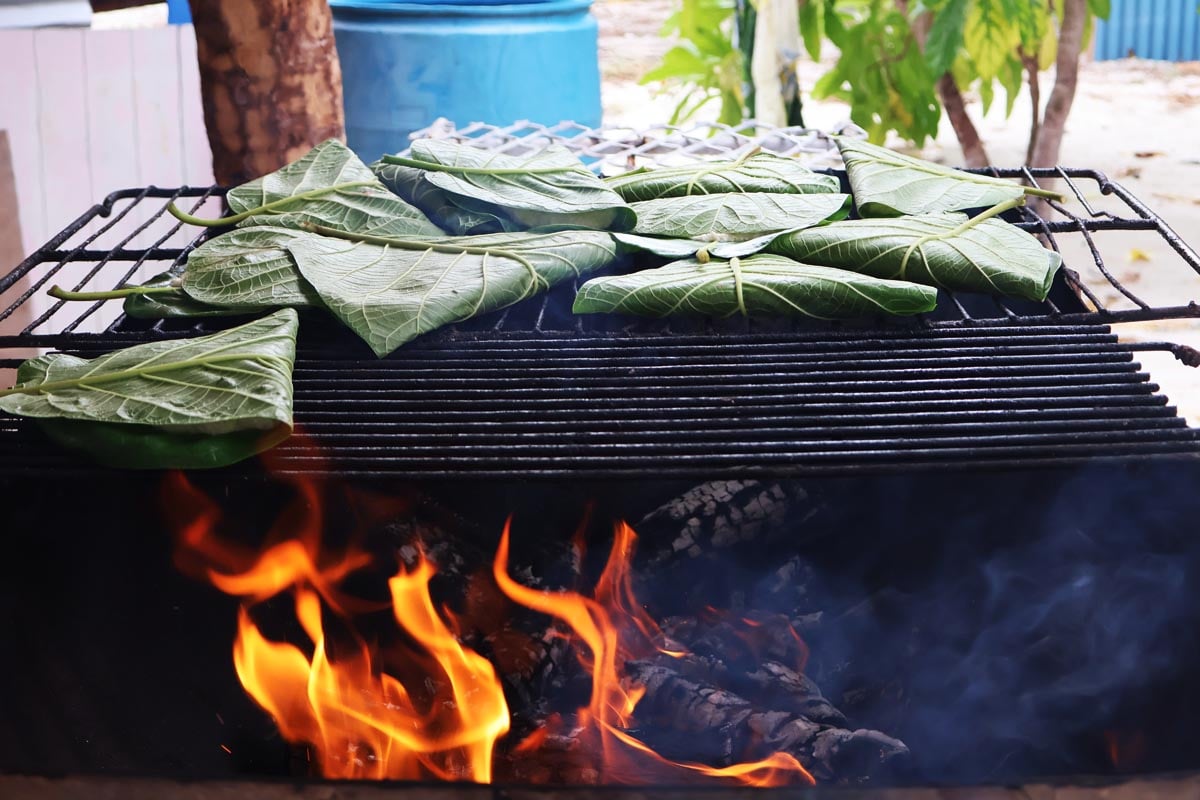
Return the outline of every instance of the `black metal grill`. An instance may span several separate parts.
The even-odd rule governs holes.
[[[431,334],[379,361],[351,334],[318,312],[304,314],[295,379],[297,427],[307,435],[276,448],[272,467],[285,472],[426,477],[599,477],[823,474],[969,466],[1020,467],[1200,453],[1200,432],[1187,427],[1109,327],[1109,323],[1199,316],[1200,259],[1166,224],[1127,191],[1093,170],[993,170],[1034,184],[1057,179],[1072,199],[1043,218],[1026,209],[1010,219],[1066,253],[1067,264],[1045,304],[943,293],[936,313],[912,320],[875,319],[843,324],[705,319],[653,322],[601,315],[575,317],[569,311],[574,287],[565,286],[512,308]],[[220,196],[218,188],[149,189],[114,192],[0,280],[0,323],[17,332],[0,336],[0,368],[15,366],[30,348],[54,348],[87,356],[150,339],[192,335],[232,324],[225,319],[141,321],[119,316],[119,302],[89,304],[34,303],[54,282],[76,290],[106,289],[149,276],[183,260],[201,237],[164,214],[166,200],[179,200],[196,209]],[[1179,258],[1169,268],[1186,270],[1196,291],[1165,303],[1146,300],[1118,277],[1101,256],[1104,238],[1126,231],[1159,236]],[[46,444],[31,422],[0,415],[0,473],[92,472],[80,458]],[[1150,343],[1137,349],[1171,349],[1183,359],[1195,356],[1188,349]],[[258,467],[241,465],[229,474],[253,474]]]

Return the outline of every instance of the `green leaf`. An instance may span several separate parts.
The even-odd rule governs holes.
[[[683,45],[677,45],[666,52],[660,65],[644,74],[638,82],[643,85],[650,82],[677,79],[690,80],[701,82],[705,80],[711,71],[712,67],[711,63],[690,47]]]
[[[812,60],[819,61],[821,54],[821,44],[824,33],[823,12],[823,6],[820,0],[799,0],[799,27],[805,49]]]
[[[1008,223],[995,218],[969,223],[962,214],[932,214],[890,219],[848,220],[777,237],[769,246],[770,251],[810,263],[853,270],[880,278],[906,280],[954,290],[1020,297],[1040,301],[1045,299],[1062,259],[1056,252],[1045,249],[1035,237]]]
[[[934,13],[926,44],[925,55],[930,72],[935,76],[940,76],[948,71],[953,63],[963,42],[963,33],[967,10],[970,0],[949,0],[945,7]]]
[[[315,236],[295,239],[287,245],[303,276],[312,284],[330,310],[369,344],[380,357],[425,332],[504,307],[537,294],[555,284],[605,266],[615,258],[617,248],[609,234],[593,231],[565,231],[547,234],[511,233],[432,240],[399,240],[350,241]]]
[[[213,316],[227,316],[242,313],[253,313],[259,309],[237,309],[210,305],[194,300],[182,288],[182,279],[186,268],[182,264],[173,266],[170,270],[156,275],[139,285],[151,288],[176,288],[173,292],[145,294],[133,294],[125,298],[123,308],[125,314],[132,318],[145,319],[187,318]]]
[[[441,229],[456,235],[482,234],[516,229],[516,225],[498,214],[485,208],[473,209],[424,179],[425,171],[416,168],[386,163],[380,161],[371,165],[371,169],[389,189],[405,200],[418,208]]]
[[[721,317],[739,314],[752,315],[805,316],[823,319],[856,318],[880,313],[906,315],[927,312],[936,306],[936,290],[905,282],[883,280],[839,269],[806,265],[777,255],[761,254],[742,259],[704,263],[694,260],[677,261],[666,266],[624,275],[591,279],[581,287],[574,304],[575,313],[616,313],[658,317],[686,314]]]
[[[724,193],[652,200],[631,204],[638,216],[638,225],[632,230],[635,234],[716,242],[742,241],[768,232],[811,226],[829,219],[846,216],[851,198],[843,194],[811,194],[807,195],[755,193],[751,194]]]
[[[16,387],[0,392],[0,410],[44,421],[51,437],[92,453],[109,465],[140,468],[190,468],[223,466],[272,446],[288,436],[292,425],[292,373],[298,324],[295,310],[286,309],[236,328],[196,338],[142,344],[89,360],[55,352],[25,362],[18,371]]]
[[[322,306],[319,296],[301,276],[285,246],[292,240],[313,234],[291,229],[264,226],[238,229],[211,239],[189,254],[186,270],[182,276],[182,289],[194,300],[206,305],[244,310],[249,309]]]
[[[276,204],[269,213],[255,214],[240,225],[278,225],[272,216],[292,212],[302,215],[298,220],[346,230],[361,230],[381,235],[440,235],[444,232],[431,222],[417,209],[380,185],[376,176],[355,154],[339,141],[331,139],[318,145],[298,160],[270,174],[230,190],[226,196],[229,207],[237,214],[250,212],[269,204]],[[316,197],[299,197],[305,194],[345,184],[350,186]]]
[[[1111,14],[1111,0],[1088,0],[1088,7],[1092,14],[1102,19],[1107,20]],[[1200,12],[1200,6],[1198,6],[1196,11]]]
[[[731,192],[804,194],[837,192],[841,185],[836,177],[811,171],[795,159],[760,153],[744,159],[706,162],[674,167],[636,170],[606,179],[607,185],[628,201],[643,201],[671,197]]]
[[[664,258],[678,259],[698,257],[702,250],[707,258],[727,259],[748,256],[766,249],[776,238],[794,232],[791,230],[773,232],[742,241],[733,241],[716,243],[692,239],[664,238],[626,233],[617,233],[611,234],[624,251],[647,252]]]
[[[974,0],[967,17],[964,33],[964,43],[976,66],[979,76],[986,80],[996,77],[1004,62],[1020,42],[1020,33],[1016,25],[1007,17],[1004,0]]]
[[[712,247],[712,243],[689,239],[666,238],[628,233],[613,233],[612,236],[625,252],[648,252],[664,258],[675,259],[686,259],[694,256],[700,251]]]
[[[423,179],[452,195],[492,207],[506,217],[527,227],[570,225],[600,229],[612,226],[618,229],[630,229],[637,219],[625,202],[564,147],[554,146],[530,155],[512,156],[439,140],[419,140],[414,143],[410,160],[388,155],[383,161],[424,169]]]
[[[858,210],[863,216],[874,217],[986,208],[1022,197],[1026,190],[1019,185],[999,179],[959,171],[907,156],[883,147],[838,136],[837,144],[844,160]]]

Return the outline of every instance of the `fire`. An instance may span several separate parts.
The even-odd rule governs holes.
[[[350,611],[372,607],[343,597],[337,585],[350,574],[373,563],[370,554],[351,548],[333,554],[321,549],[321,504],[311,485],[305,484],[289,518],[304,512],[296,538],[279,540],[276,531],[258,556],[217,539],[212,533],[219,516],[214,506],[180,476],[172,476],[168,490],[173,507],[191,518],[181,529],[179,561],[195,570],[201,561],[212,565],[201,572],[223,592],[243,598],[233,650],[235,670],[246,692],[274,719],[283,738],[315,748],[321,773],[326,778],[491,781],[494,747],[509,728],[509,713],[499,679],[489,661],[462,646],[443,621],[428,589],[436,568],[422,555],[412,569],[402,570],[388,581],[392,615],[405,640],[398,658],[408,681],[387,672],[379,655],[354,629]],[[291,594],[295,617],[309,642],[306,648],[268,638],[254,620],[254,607],[281,594]],[[337,637],[326,631],[325,611],[340,623]]]
[[[177,564],[228,594],[241,598],[232,658],[245,692],[274,719],[284,739],[313,748],[320,773],[326,778],[493,781],[497,753],[533,759],[549,741],[567,730],[602,781],[610,783],[694,783],[699,781],[752,786],[777,786],[814,780],[795,757],[779,752],[757,761],[723,767],[668,761],[632,733],[644,688],[624,678],[623,667],[629,660],[660,656],[685,657],[688,653],[665,642],[662,631],[634,596],[631,567],[637,536],[628,525],[619,524],[607,563],[590,596],[574,591],[544,591],[526,587],[508,575],[510,527],[506,524],[487,580],[518,606],[556,619],[591,678],[591,696],[570,725],[558,716],[519,742],[505,742],[511,717],[494,664],[459,639],[471,626],[469,616],[438,606],[429,588],[437,567],[421,552],[386,581],[390,603],[367,602],[346,592],[344,584],[354,573],[379,567],[377,557],[352,543],[336,550],[322,541],[323,512],[320,494],[312,483],[300,483],[297,503],[282,516],[258,551],[230,544],[215,534],[222,519],[217,506],[178,474],[169,478],[166,489],[179,540]],[[261,623],[278,616],[282,597],[305,641],[298,643],[269,637]],[[386,644],[364,632],[365,619],[376,621],[384,610],[391,611]]]

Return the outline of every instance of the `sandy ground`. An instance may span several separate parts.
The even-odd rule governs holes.
[[[1064,165],[1097,168],[1124,185],[1161,216],[1193,247],[1200,247],[1200,63],[1177,64],[1131,60],[1083,63],[1080,84],[1061,153]],[[671,43],[658,33],[674,7],[672,0],[597,0],[593,10],[600,23],[600,52],[605,123],[643,127],[668,119],[679,94],[637,83],[640,76],[656,64]],[[1200,298],[1200,279],[1157,234],[1112,232],[1096,236],[1096,243],[1113,275],[1148,303],[1181,305]],[[1000,99],[985,118],[977,101],[970,106],[995,165],[1017,165],[1023,160],[1031,116],[1027,92],[1017,99],[1012,117],[1005,120]],[[1138,358],[1194,425],[1200,425],[1200,370],[1184,367],[1168,354],[1146,353]],[[1118,332],[1129,341],[1169,340],[1200,348],[1200,322],[1190,320],[1117,326]],[[1082,274],[1103,301],[1113,307],[1130,307],[1095,268],[1083,237],[1062,237],[1066,262]],[[806,99],[805,122],[813,127],[830,129],[850,118],[847,105]],[[922,153],[927,157],[953,165],[961,163],[961,154],[950,126],[944,122],[937,138]],[[827,53],[820,64],[804,61],[800,68],[802,85],[811,87],[835,54]],[[1086,191],[1086,201],[1116,211],[1111,199]]]

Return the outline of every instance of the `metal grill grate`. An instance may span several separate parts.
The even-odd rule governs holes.
[[[296,421],[322,453],[293,441],[278,448],[272,463],[284,471],[420,477],[805,474],[978,465],[1021,466],[1200,452],[1196,437],[1106,326],[1112,322],[1200,316],[1200,259],[1165,223],[1126,190],[1093,170],[993,170],[1037,185],[1053,180],[1071,199],[1010,218],[1064,253],[1067,266],[1043,304],[943,293],[936,313],[911,320],[878,319],[844,323],[685,319],[663,323],[601,315],[575,317],[569,311],[574,286],[566,286],[512,308],[439,331],[379,361],[350,333],[317,312],[304,315],[296,375]],[[216,211],[219,188],[131,189],[111,194],[0,281],[0,345],[0,368],[20,363],[12,348],[58,348],[86,356],[149,339],[192,335],[231,324],[227,319],[142,321],[120,317],[118,303],[70,304],[43,302],[44,289],[55,283],[77,290],[109,289],[180,264],[201,237],[163,213],[169,199]],[[814,132],[720,127],[641,133],[563,125],[554,129],[477,127],[432,132],[507,151],[563,143],[603,169],[740,152],[753,146],[819,160],[829,158],[829,141]],[[1154,236],[1175,259],[1155,268],[1177,272],[1166,302],[1123,280],[1103,257],[1108,236]],[[77,458],[45,445],[29,422],[0,416],[0,471],[44,472],[89,469]],[[1179,280],[1195,282],[1180,300]]]

